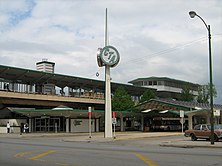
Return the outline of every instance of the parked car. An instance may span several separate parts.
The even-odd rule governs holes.
[[[205,139],[210,140],[211,136],[211,125],[207,124],[199,124],[194,127],[194,129],[186,130],[184,136],[189,137],[191,137],[191,140],[194,141],[195,141],[200,138],[203,139]],[[220,124],[215,124],[214,127],[214,141],[219,141],[217,140],[222,139],[222,125]]]

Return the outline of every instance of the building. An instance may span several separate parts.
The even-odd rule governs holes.
[[[44,59],[40,62],[37,62],[36,65],[36,69],[39,71],[50,73],[54,73],[55,64],[54,62],[50,62],[46,59]],[[42,84],[36,85],[36,92],[42,93],[45,94],[55,94],[56,90],[55,89],[55,84],[49,83],[48,82],[44,82],[44,84]]]
[[[93,117],[92,121],[95,125],[95,130],[91,131],[102,131],[104,120],[104,110],[105,106],[104,104],[105,82],[100,80],[96,80],[54,73],[54,64],[45,60],[37,63],[38,70],[34,70],[0,65],[0,126],[2,126],[4,132],[6,122],[9,121],[15,130],[22,123],[28,123],[30,132],[74,132],[84,128],[85,132],[88,116],[88,107],[92,107]],[[111,85],[111,89],[112,93],[120,86],[124,87],[128,94],[137,98],[142,95],[147,88],[143,87],[136,87],[132,85],[112,82]],[[121,124],[125,124],[123,122],[124,116],[132,116],[127,112],[123,114],[121,111]],[[55,87],[60,90],[54,93]],[[63,93],[63,92],[68,89],[68,93]],[[60,109],[62,105],[63,110]]]
[[[193,83],[175,79],[170,78],[166,77],[148,77],[146,78],[138,78],[128,82],[136,86],[151,88],[156,89],[157,94],[157,97],[164,98],[170,98],[178,100],[182,99],[181,98],[181,93],[182,89],[187,88],[189,88],[192,92],[194,96],[197,96],[198,94],[198,87],[201,85]]]
[[[96,80],[54,73],[54,63],[44,60],[36,64],[37,70],[33,70],[0,65],[0,131],[2,126],[3,133],[5,130],[5,123],[10,122],[14,129],[19,129],[19,125],[22,123],[29,123],[29,132],[74,132],[87,131],[88,117],[88,107],[92,107],[93,117],[92,115],[93,131],[102,131],[104,126],[104,96],[105,82],[100,80]],[[160,101],[149,101],[146,103],[142,103],[139,105],[140,113],[133,113],[130,111],[122,111],[117,113],[117,126],[123,132],[125,126],[134,129],[143,130],[144,124],[148,124],[153,117],[162,115],[166,118],[172,117],[179,118],[178,111],[182,110],[187,111],[186,115],[190,121],[198,114],[199,116],[204,114],[200,113],[193,104],[190,107],[188,103],[184,106],[179,103],[173,104],[172,99],[179,99],[181,91],[186,86],[193,90],[194,96],[196,93],[199,85],[179,80],[177,80],[165,77],[150,77],[146,78],[139,78],[128,83],[134,84],[132,85],[111,82],[111,91],[114,92],[119,86],[123,86],[131,97],[139,99],[143,94],[145,90],[149,89],[155,92],[159,98],[171,98],[170,102]],[[204,117],[208,117],[209,108],[201,105],[202,111],[205,111]],[[55,88],[59,88],[61,90],[55,93]],[[68,89],[68,93],[64,94],[64,89]],[[221,110],[222,107],[215,106],[215,108]],[[193,123],[189,122],[190,127]],[[205,121],[208,122],[209,118]]]

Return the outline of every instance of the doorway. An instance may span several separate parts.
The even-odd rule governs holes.
[[[36,132],[60,132],[60,126],[61,126],[60,122],[60,118],[50,117],[46,117],[42,118],[35,118],[34,128]]]

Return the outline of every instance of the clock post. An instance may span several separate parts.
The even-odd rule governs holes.
[[[105,47],[103,48],[99,48],[97,54],[97,58],[98,66],[101,67],[105,66],[105,132],[104,137],[107,138],[112,138],[112,115],[111,96],[111,84],[110,69],[111,67],[115,67],[118,63],[120,59],[119,53],[115,47],[109,45],[108,47],[107,42],[107,8],[106,11],[106,19],[105,38]]]

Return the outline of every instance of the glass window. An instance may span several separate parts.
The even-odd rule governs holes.
[[[157,81],[153,81],[153,85],[157,85]]]
[[[152,85],[152,81],[149,81],[149,85]]]
[[[204,125],[202,125],[202,130],[206,130],[208,128]]]
[[[194,130],[200,130],[200,126],[202,125],[196,125],[194,128]]]

